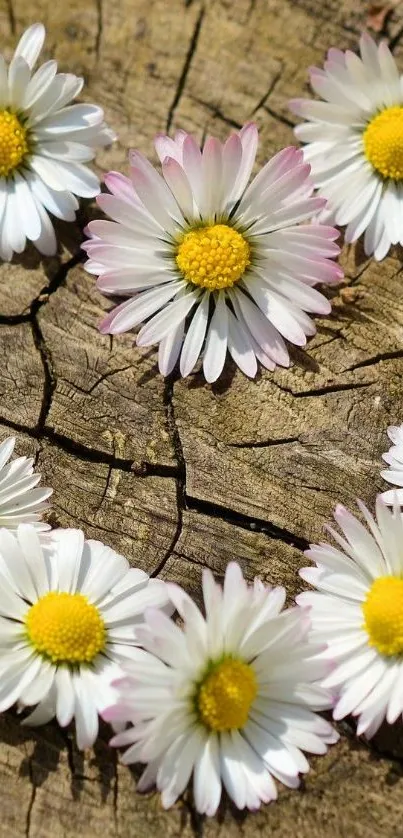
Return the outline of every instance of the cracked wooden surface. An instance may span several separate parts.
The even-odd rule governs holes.
[[[342,257],[347,280],[332,292],[333,314],[318,321],[318,332],[305,351],[292,349],[292,369],[260,374],[252,383],[229,363],[225,375],[210,388],[197,373],[184,381],[159,378],[154,351],[135,349],[130,334],[112,339],[97,333],[97,324],[108,305],[81,267],[82,230],[95,209],[84,204],[75,225],[59,224],[60,252],[56,258],[44,260],[32,249],[0,270],[0,440],[15,432],[18,453],[34,454],[44,482],[55,486],[51,524],[82,526],[89,537],[99,537],[151,573],[180,582],[199,600],[201,568],[208,565],[220,578],[229,559],[236,558],[251,579],[257,573],[269,583],[285,583],[290,600],[301,584],[296,574],[308,541],[318,538],[337,501],[352,506],[357,495],[372,505],[377,491],[384,488],[379,472],[387,425],[402,420],[403,372],[403,321],[401,252],[395,251],[379,266],[364,258],[361,246],[345,248]],[[126,169],[127,148],[134,145],[152,158],[152,137],[157,131],[182,127],[202,138],[209,132],[224,138],[228,131],[253,117],[261,130],[259,162],[294,139],[287,99],[306,93],[307,66],[322,63],[327,47],[354,48],[371,4],[349,0],[205,0],[72,0],[68,5],[42,0],[0,0],[1,45],[9,52],[23,28],[37,18],[48,26],[47,57],[57,57],[62,69],[85,75],[84,99],[101,103],[120,141],[97,156],[97,169]],[[157,795],[145,798],[135,795],[136,772],[118,765],[115,753],[108,750],[106,726],[93,752],[78,754],[72,734],[51,725],[27,733],[11,712],[0,719],[0,774],[3,784],[0,838],[70,838],[74,835],[131,838],[254,838],[265,835],[308,838],[398,838],[403,835],[403,744],[398,728],[380,734],[370,746],[356,739],[349,723],[340,726],[341,741],[325,758],[311,759],[312,769],[298,792],[281,789],[278,802],[254,815],[239,815],[224,801],[216,820],[198,818],[188,794],[169,812],[163,812]],[[403,70],[403,2],[385,17],[384,31]]]

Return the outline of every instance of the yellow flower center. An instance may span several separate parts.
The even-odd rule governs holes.
[[[78,593],[74,594],[52,591],[41,597],[29,610],[25,619],[26,629],[29,641],[39,653],[56,664],[67,664],[76,665],[90,663],[98,653],[104,649],[106,640],[106,632],[104,622],[98,610],[94,605],[90,604],[85,596]]]
[[[364,626],[369,636],[369,644],[374,647],[382,654],[388,656],[401,655],[403,651],[403,578],[389,576],[376,579],[370,589],[362,608],[365,620]]]
[[[177,265],[185,279],[194,284],[213,290],[229,287],[235,284],[241,277],[250,263],[250,245],[239,232],[225,224],[215,224],[215,225],[197,228],[185,233],[177,249],[176,260]]]
[[[22,126],[17,116],[6,109],[0,112],[0,176],[6,177],[14,171],[21,163],[24,157],[29,151],[26,129]]]
[[[398,181],[403,179],[403,107],[396,106],[385,109],[370,121],[363,135],[365,155],[374,168],[385,178],[390,178]]]
[[[257,694],[257,684],[255,674],[252,668],[240,660],[227,659],[215,665],[208,672],[200,684],[196,698],[196,707],[202,721],[207,728],[218,732],[241,728],[247,723],[250,707]]]

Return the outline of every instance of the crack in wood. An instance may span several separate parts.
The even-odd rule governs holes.
[[[266,103],[268,99],[269,99],[282,75],[283,68],[282,65],[278,73],[274,77],[266,93],[264,93],[260,100],[252,111],[251,116],[254,116]]]
[[[290,120],[283,115],[275,112],[269,105],[265,104],[261,106],[263,110],[267,112],[272,118],[290,128],[294,130],[295,123]]]
[[[16,21],[13,4],[13,0],[6,0],[6,7],[10,28],[11,32],[14,36],[16,33]]]
[[[246,441],[242,442],[226,443],[229,448],[249,449],[260,448],[264,448],[278,446],[292,443],[299,442],[299,436],[295,436],[293,437],[288,437],[276,439],[272,439],[263,441]]]
[[[53,428],[46,425],[42,428],[26,426],[0,416],[0,426],[7,428],[12,432],[24,434],[38,442],[45,441],[66,452],[76,456],[81,460],[110,466],[114,469],[135,474],[138,477],[151,477],[176,478],[178,474],[178,468],[174,466],[143,461],[138,465],[132,460],[117,457],[113,454],[88,447],[72,438],[57,432]]]
[[[187,76],[189,72],[193,57],[196,51],[202,24],[205,13],[205,8],[202,6],[195,25],[183,66],[177,85],[172,103],[168,111],[166,126],[167,133],[169,132],[174,118],[176,109],[180,101],[186,82]]]
[[[207,109],[211,113],[213,117],[219,119],[232,128],[239,130],[242,128],[242,123],[238,122],[232,118],[224,114],[217,105],[206,101],[196,96],[189,94],[189,98],[193,101]],[[203,138],[202,145],[204,144],[205,135]]]
[[[103,0],[95,0],[96,5],[97,17],[97,24],[95,44],[95,50],[97,62],[100,57],[101,44],[103,31]]]
[[[389,48],[392,53],[392,55],[394,51],[400,42],[401,39],[403,34],[403,26],[401,27],[400,27],[397,33],[389,40],[388,44]]]
[[[236,511],[212,502],[186,495],[187,508],[195,511],[201,514],[220,519],[233,524],[241,528],[265,534],[269,536],[273,539],[282,541],[303,551],[309,548],[309,542],[305,539],[289,531],[263,519],[257,518],[236,512]]]
[[[256,7],[256,4],[257,0],[250,0],[250,3],[247,15],[249,20],[252,15]]]
[[[299,398],[318,397],[324,395],[340,392],[346,392],[358,389],[364,389],[376,383],[375,379],[374,381],[364,382],[355,382],[340,384],[326,385],[322,387],[314,388],[312,390],[302,391],[294,391],[290,388],[280,385],[278,381],[274,381],[275,386],[282,391],[288,393],[297,399]]]
[[[115,830],[118,835],[118,816],[119,786],[118,756],[116,749],[111,749],[113,753],[112,754],[112,762],[114,769],[114,778],[113,791],[112,802]]]
[[[165,379],[164,387],[163,400],[166,412],[166,422],[168,431],[177,461],[177,472],[175,477],[176,493],[177,517],[177,524],[170,545],[156,568],[151,575],[156,577],[160,574],[173,552],[182,532],[183,526],[183,512],[186,508],[186,466],[183,449],[178,428],[176,422],[173,400],[173,392],[175,380],[175,374],[172,374]]]
[[[66,279],[70,270],[85,259],[85,255],[81,250],[74,254],[66,263],[61,264],[48,284],[44,286],[36,297],[27,304],[28,311],[20,314],[10,315],[6,315],[0,314],[0,325],[19,325],[27,322],[31,322],[41,308],[48,303],[50,297],[62,286]]]
[[[26,314],[6,315],[0,314],[0,325],[19,325],[23,323],[30,322],[31,318],[30,311]]]
[[[42,402],[37,424],[38,430],[44,427],[48,415],[51,407],[53,394],[57,384],[57,379],[53,364],[52,355],[45,341],[37,319],[34,315],[31,322],[34,344],[40,355],[44,374],[44,378]]]
[[[356,363],[351,366],[346,368],[345,371],[354,371],[354,370],[366,367],[374,366],[380,362],[387,360],[392,360],[396,359],[403,358],[403,350],[390,351],[392,352],[381,353],[368,359]]]
[[[25,838],[30,838],[31,834],[31,823],[33,807],[35,802],[37,787],[34,778],[31,758],[28,763],[28,777],[32,788],[31,795],[26,815],[25,832]]]
[[[191,791],[190,791],[182,796],[182,801],[188,812],[189,816],[190,825],[194,838],[203,838],[204,834],[204,827],[206,820],[206,816],[200,814],[197,810],[193,800]]]

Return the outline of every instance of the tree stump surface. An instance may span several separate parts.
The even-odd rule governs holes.
[[[183,381],[158,375],[155,351],[134,348],[132,334],[112,338],[98,334],[97,325],[108,305],[82,267],[82,228],[97,211],[89,204],[82,207],[76,224],[58,224],[59,256],[44,260],[33,248],[0,269],[0,440],[15,433],[19,454],[34,454],[45,485],[55,487],[50,522],[55,526],[82,526],[87,536],[103,540],[148,572],[179,582],[200,601],[201,569],[208,566],[220,579],[229,560],[236,558],[250,579],[258,573],[267,583],[284,583],[291,598],[302,586],[296,571],[306,563],[301,551],[320,536],[338,501],[353,508],[357,495],[373,507],[376,493],[386,487],[379,474],[388,424],[403,421],[403,308],[401,254],[396,248],[380,266],[365,258],[361,245],[344,249],[341,260],[347,276],[341,287],[332,290],[333,315],[317,320],[318,332],[305,351],[293,349],[290,370],[263,371],[251,382],[229,363],[219,382],[209,387],[198,373]],[[307,93],[307,67],[321,64],[329,46],[355,49],[360,31],[367,25],[371,4],[352,0],[117,0],[52,0],[0,0],[1,48],[9,56],[23,28],[38,19],[47,26],[46,58],[55,57],[63,69],[85,76],[84,99],[101,104],[120,141],[97,155],[98,170],[127,170],[127,148],[135,146],[155,161],[152,142],[155,132],[182,127],[201,138],[210,132],[222,138],[252,118],[260,127],[259,163],[294,140],[287,100]],[[53,724],[27,732],[12,711],[0,718],[1,838],[161,838],[255,838],[272,835],[281,838],[398,838],[403,835],[403,739],[398,726],[379,735],[369,744],[356,738],[352,723],[340,724],[341,740],[325,757],[311,758],[311,769],[298,792],[280,788],[279,801],[253,814],[237,813],[225,799],[216,818],[206,820],[196,814],[189,793],[166,813],[157,795],[136,795],[136,772],[122,766],[107,745],[109,732],[105,725],[93,752],[78,753],[71,730],[63,731]],[[403,3],[395,3],[384,19],[384,32],[403,70]]]

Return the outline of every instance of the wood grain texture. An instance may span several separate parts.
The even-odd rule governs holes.
[[[0,269],[0,440],[15,432],[18,453],[33,454],[45,482],[55,487],[50,522],[55,526],[75,525],[126,554],[132,563],[184,585],[199,602],[202,567],[210,567],[220,579],[229,560],[237,559],[250,579],[257,573],[268,583],[285,583],[290,602],[302,585],[297,574],[308,541],[318,538],[337,501],[352,506],[357,495],[372,505],[377,491],[385,487],[380,477],[380,456],[387,446],[386,426],[403,420],[403,321],[401,251],[395,248],[380,266],[365,258],[360,244],[343,249],[344,283],[331,291],[333,315],[317,320],[318,332],[305,351],[293,349],[291,369],[260,373],[252,383],[230,364],[217,384],[208,387],[197,372],[185,381],[158,376],[155,351],[135,349],[132,336],[101,337],[96,326],[108,306],[82,268],[82,230],[96,208],[84,202],[75,225],[58,224],[60,251],[55,259],[43,259],[32,249]],[[151,138],[158,131],[184,127],[202,139],[209,131],[224,139],[230,129],[254,118],[260,129],[259,163],[294,139],[287,99],[307,93],[307,66],[322,63],[327,47],[354,48],[372,3],[345,0],[139,0],[71,0],[70,4],[43,0],[0,0],[2,44],[8,57],[22,28],[39,18],[49,29],[45,56],[58,58],[62,69],[85,75],[84,100],[101,103],[120,141],[97,156],[97,170],[126,169],[127,149],[134,145],[155,161]],[[169,812],[163,812],[157,795],[137,796],[135,772],[121,766],[109,748],[106,725],[93,752],[78,754],[72,733],[52,725],[30,732],[21,729],[15,712],[0,717],[0,775],[3,787],[0,838],[92,838],[101,834],[107,838],[257,838],[273,834],[277,838],[370,838],[403,836],[403,746],[399,728],[381,732],[369,747],[355,738],[351,722],[340,725],[341,741],[325,758],[312,759],[312,770],[298,792],[281,789],[278,802],[254,815],[240,815],[224,800],[217,818],[207,821],[196,814],[189,793]],[[384,31],[403,70],[403,3],[385,17]]]

